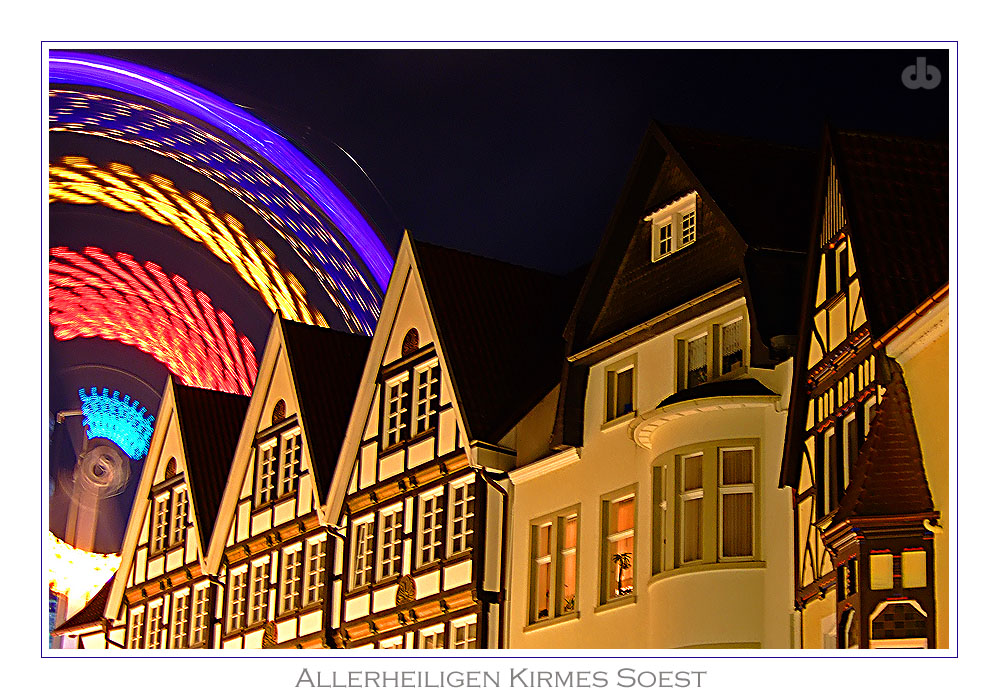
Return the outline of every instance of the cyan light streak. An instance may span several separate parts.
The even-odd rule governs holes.
[[[139,459],[147,453],[153,431],[154,416],[146,413],[145,407],[140,407],[139,402],[126,395],[122,399],[116,389],[109,397],[109,390],[105,387],[99,395],[96,387],[92,387],[89,395],[81,388],[79,392],[88,439],[105,438],[112,441],[133,459]]]

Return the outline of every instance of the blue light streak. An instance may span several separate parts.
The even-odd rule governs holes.
[[[126,395],[121,399],[117,389],[109,397],[109,390],[105,387],[99,395],[96,387],[92,387],[89,395],[82,388],[78,390],[82,405],[82,411],[88,439],[105,438],[115,443],[132,459],[139,459],[147,453],[153,432],[154,416],[146,413],[145,407],[140,407],[139,402]]]

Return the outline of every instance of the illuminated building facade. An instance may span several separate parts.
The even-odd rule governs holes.
[[[828,130],[823,147],[823,189],[811,235],[806,281],[807,301],[801,321],[781,480],[794,499],[795,603],[801,614],[802,646],[818,648],[911,648],[948,646],[948,543],[944,528],[949,524],[948,265],[948,158],[945,144]]]

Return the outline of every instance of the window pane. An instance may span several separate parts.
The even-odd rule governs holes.
[[[702,498],[695,499],[682,501],[683,513],[683,562],[696,561],[701,558],[702,543],[701,530]]]
[[[743,322],[742,319],[725,325],[722,328],[721,336],[722,372],[726,373],[743,366]]]
[[[722,485],[750,484],[753,482],[753,450],[748,449],[744,450],[722,450]]]
[[[550,554],[550,544],[551,524],[545,524],[538,528],[537,556],[541,557]]]
[[[537,616],[540,619],[548,617],[549,613],[550,585],[550,563],[546,561],[538,565],[536,582],[537,588],[536,604]]]
[[[753,524],[752,520],[753,498],[752,493],[727,493],[722,495],[722,557],[748,557],[753,555]]]
[[[612,549],[612,570],[614,590],[614,595],[621,596],[630,594],[633,589],[633,559],[632,554],[634,537],[630,536],[613,542]]]
[[[575,516],[573,516],[564,520],[564,541],[563,545],[564,549],[576,547],[577,539],[577,521]]]
[[[870,588],[873,590],[884,590],[893,588],[893,554],[872,554],[870,557]]]
[[[699,454],[683,458],[683,490],[686,491],[702,488],[702,455]]]
[[[633,368],[629,368],[618,373],[617,378],[617,394],[616,417],[624,415],[633,410],[633,388],[632,384],[633,372]]]
[[[921,588],[926,586],[926,552],[922,550],[918,551],[903,551],[901,559],[901,564],[902,584],[904,588]]]
[[[683,214],[681,220],[681,246],[686,245],[694,241],[696,233],[695,226],[695,211],[693,210]]]
[[[688,388],[693,387],[698,385],[707,381],[707,336],[703,336],[688,342],[688,355],[687,359],[688,375]]]
[[[612,503],[612,508],[614,516],[612,521],[615,533],[633,529],[634,523],[634,497],[630,497],[626,499]]]
[[[562,603],[561,601],[562,613],[570,612],[576,609],[576,551],[572,550],[563,554],[562,570],[563,580]]]

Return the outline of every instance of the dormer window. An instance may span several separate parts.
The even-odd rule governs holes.
[[[256,505],[260,506],[294,492],[296,488],[301,464],[301,429],[294,425],[278,435],[271,435],[257,445]]]
[[[696,241],[697,232],[696,215],[697,194],[692,192],[646,217],[651,223],[652,241],[651,260],[655,262]]]

